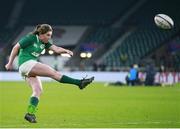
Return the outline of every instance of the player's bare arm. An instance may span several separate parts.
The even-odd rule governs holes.
[[[5,65],[5,67],[7,70],[11,70],[12,69],[12,65],[14,60],[17,55],[20,48],[20,46],[18,42],[13,48],[10,55],[8,63]]]
[[[65,49],[61,47],[55,46],[57,45],[52,45],[49,49],[53,51],[58,54],[65,53],[70,54],[68,55],[73,56],[73,52],[67,49]]]

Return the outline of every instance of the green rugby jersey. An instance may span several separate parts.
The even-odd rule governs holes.
[[[19,42],[20,46],[20,52],[19,50],[18,60],[19,66],[25,62],[29,60],[37,60],[41,53],[44,49],[48,49],[52,44],[50,42],[46,43],[43,43],[43,42],[39,40],[38,35],[30,34],[26,35],[25,37],[21,38]]]

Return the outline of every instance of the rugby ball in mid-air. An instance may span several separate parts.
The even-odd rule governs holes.
[[[174,23],[172,19],[167,15],[163,14],[157,14],[154,18],[155,24],[159,27],[163,29],[172,29],[174,27]]]

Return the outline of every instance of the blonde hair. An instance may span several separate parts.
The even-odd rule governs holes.
[[[37,35],[44,34],[50,31],[52,31],[52,27],[48,24],[39,24],[39,26],[38,24],[32,33],[33,34]]]

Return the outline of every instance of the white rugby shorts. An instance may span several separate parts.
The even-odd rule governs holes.
[[[24,77],[28,76],[28,75],[31,70],[38,62],[34,60],[30,60],[28,61],[27,61],[20,65],[19,69],[19,73]]]

